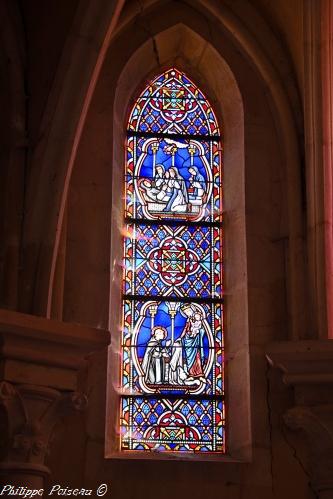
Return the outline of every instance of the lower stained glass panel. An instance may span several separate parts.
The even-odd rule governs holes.
[[[178,395],[192,394],[223,395],[223,348],[222,325],[222,304],[218,303],[203,304],[162,301],[153,301],[126,300],[124,304],[124,324],[122,344],[122,390],[129,394],[154,393]]]
[[[224,413],[224,405],[222,400],[202,399],[177,399],[138,397],[124,397],[121,401],[121,450],[130,450],[162,452],[167,451],[171,452],[180,451],[192,453],[211,452],[225,452],[224,435],[225,418]]]

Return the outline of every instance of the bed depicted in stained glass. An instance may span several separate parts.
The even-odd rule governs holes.
[[[133,136],[128,138],[127,150],[126,195],[127,204],[126,213],[129,218],[164,219],[174,219],[219,221],[221,217],[221,196],[220,151],[219,142],[215,141],[176,138],[150,138]]]
[[[221,140],[216,118],[210,104],[199,88],[182,72],[172,67],[148,83],[132,108],[127,128],[125,179],[125,222],[123,280],[123,313],[121,355],[120,451],[192,453],[225,453],[224,361],[222,220],[222,183]]]

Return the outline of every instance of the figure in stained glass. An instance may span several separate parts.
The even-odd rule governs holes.
[[[206,192],[206,183],[204,178],[202,174],[201,174],[196,166],[189,167],[189,172],[191,176],[189,180],[191,191],[190,200],[193,205],[202,206],[204,200],[204,196]]]
[[[162,140],[149,138],[137,144],[137,162],[132,173],[128,177],[128,182],[134,182],[135,200],[141,218],[155,219],[168,218],[180,214],[190,219],[200,219],[204,216],[209,214],[211,209],[209,205],[213,192],[213,183],[212,171],[207,158],[207,150],[199,141],[191,140],[178,140],[166,138]],[[129,202],[134,201],[130,197]]]
[[[204,328],[203,330],[202,314],[198,311],[193,313],[193,315],[188,318],[186,325],[182,334],[182,343],[188,377],[188,381],[191,381],[197,378],[204,383],[206,382],[204,375],[203,369],[204,357],[203,344]]]
[[[209,325],[204,315],[203,309],[198,304],[182,304],[175,302],[165,302],[158,305],[154,302],[148,302],[141,310],[141,315],[133,332],[133,344],[132,351],[133,359],[139,373],[140,384],[142,391],[147,393],[160,391],[160,390],[173,392],[176,385],[184,390],[199,392],[203,390],[211,373],[213,362],[213,349],[214,339]]]
[[[200,383],[206,383],[206,379],[203,368],[205,360],[203,341],[205,330],[204,332],[202,313],[191,306],[182,308],[183,312],[188,318],[183,331],[180,337],[174,344],[173,354],[170,362],[169,379],[170,383],[174,385],[200,385]]]
[[[163,211],[170,212],[186,212],[188,208],[188,194],[186,185],[185,181],[181,175],[176,167],[171,167],[168,172],[169,176],[167,184],[167,190],[170,194],[170,197],[166,206]]]
[[[142,364],[142,368],[145,377],[145,381],[150,384],[161,384],[168,381],[167,370],[167,362],[169,359],[169,354],[166,348],[162,346],[162,341],[167,337],[167,330],[163,327],[157,326],[152,329],[152,336],[147,345]]]
[[[168,201],[166,190],[167,190],[167,179],[165,169],[163,165],[159,164],[155,168],[155,174],[152,180],[148,179],[142,179],[141,186],[143,194],[143,198],[148,202],[155,201],[159,202]]]

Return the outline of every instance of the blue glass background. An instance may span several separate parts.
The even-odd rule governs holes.
[[[144,320],[139,332],[137,341],[138,347],[138,356],[142,358],[145,352],[147,343],[151,337],[151,320],[149,315]],[[166,340],[171,339],[171,319],[168,310],[167,304],[162,302],[159,306],[155,318],[155,326],[162,326],[168,329],[168,337],[161,343],[164,344]],[[183,331],[187,320],[179,311],[175,317],[175,330],[174,340],[178,339]],[[204,346],[204,353],[206,359],[208,355],[208,341],[206,333],[203,340]]]
[[[190,155],[186,146],[178,149],[175,155],[175,164],[181,176],[185,179],[188,188],[189,184],[188,180],[191,175],[188,170],[191,165]],[[156,154],[156,165],[161,164],[168,170],[172,165],[172,155],[163,151],[164,147],[172,145],[164,140],[159,143],[159,148]],[[139,177],[152,178],[153,166],[153,153],[150,146],[144,161],[139,172]],[[193,155],[194,160],[194,164],[207,182],[207,173],[201,157],[197,153]],[[142,142],[139,141],[137,152],[138,158],[142,151]],[[188,141],[181,139],[176,140],[181,144],[188,144]],[[207,150],[207,159],[209,160],[208,152]]]

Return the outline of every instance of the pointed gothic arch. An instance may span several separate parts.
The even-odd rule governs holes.
[[[207,452],[203,457],[196,455],[197,459],[249,460],[251,453],[249,358],[248,354],[247,293],[244,203],[244,130],[242,98],[233,74],[225,61],[211,46],[206,47],[205,56],[202,60],[203,66],[214,57],[215,71],[214,75],[190,64],[187,52],[192,44],[196,43],[199,49],[205,45],[205,40],[184,25],[178,25],[163,33],[157,43],[163,43],[163,38],[183,36],[186,41],[182,53],[174,53],[170,60],[167,53],[160,65],[151,64],[150,43],[143,44],[127,62],[117,81],[113,110],[114,114],[113,129],[113,164],[117,165],[113,172],[111,251],[111,270],[112,274],[110,312],[110,329],[113,333],[109,359],[109,386],[107,400],[106,457],[135,457],[136,453],[119,453],[119,415],[114,414],[119,406],[119,396],[122,392],[119,374],[119,332],[122,306],[120,284],[122,280],[122,268],[118,265],[122,260],[123,208],[119,193],[123,188],[123,150],[128,116],[134,104],[134,100],[142,89],[142,83],[153,79],[171,65],[175,66],[192,80],[197,82],[213,106],[219,123],[223,123],[223,134],[226,142],[225,159],[225,206],[229,236],[225,240],[225,251],[230,267],[226,269],[225,277],[228,288],[228,312],[226,316],[226,328],[232,332],[228,338],[228,359],[232,359],[232,363],[228,363],[228,385],[238,384],[237,390],[228,392],[227,400],[228,410],[228,448],[227,455],[209,456]],[[140,458],[166,458],[168,453],[147,453],[144,457],[142,452]],[[183,453],[180,458],[187,458],[187,453]],[[236,381],[242,371],[242,379]],[[237,312],[242,309],[241,317]],[[229,417],[233,412],[236,417]],[[146,67],[151,67],[148,73]]]

